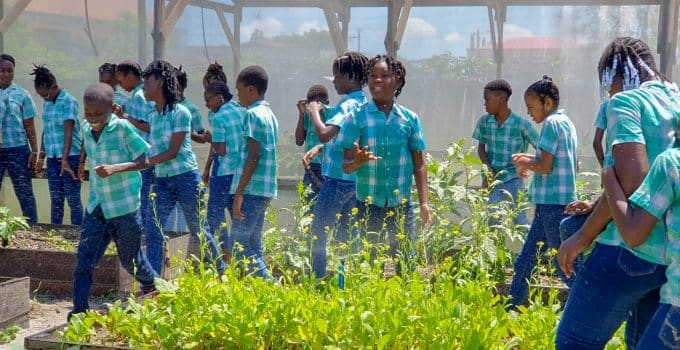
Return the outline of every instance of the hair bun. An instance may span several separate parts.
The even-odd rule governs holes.
[[[543,78],[541,79],[552,82],[553,80],[552,78],[547,75],[543,75]]]

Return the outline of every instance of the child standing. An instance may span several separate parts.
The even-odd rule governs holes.
[[[305,154],[315,147],[320,144],[320,142],[309,114],[306,110],[306,105],[310,103],[317,102],[326,107],[329,103],[328,90],[322,85],[314,85],[309,88],[306,98],[299,100],[297,104],[298,112],[298,120],[295,132],[295,141],[297,146],[305,145]],[[309,202],[316,198],[323,185],[322,169],[320,160],[316,158],[312,158],[308,164],[305,164],[305,173],[303,179],[303,185],[307,188],[311,188],[311,192],[307,199]],[[326,113],[320,112],[322,119],[325,119],[325,114]]]
[[[0,123],[2,123],[0,137],[2,141],[0,147],[0,174],[4,174],[6,168],[24,216],[29,224],[37,224],[37,207],[32,185],[32,170],[34,169],[38,154],[34,118],[37,114],[35,105],[28,91],[13,83],[15,66],[15,59],[7,54],[1,54],[0,59],[0,94],[6,97],[6,107],[10,109],[3,113]]]
[[[188,110],[177,101],[177,82],[174,69],[167,61],[157,60],[150,64],[144,72],[144,94],[147,100],[155,102],[155,107],[150,116],[151,131],[150,136],[151,146],[149,164],[155,167],[156,180],[153,191],[155,194],[154,205],[150,206],[145,227],[147,238],[147,253],[152,267],[158,273],[162,272],[164,239],[160,227],[178,202],[181,206],[191,234],[196,238],[205,238],[208,250],[206,257],[209,263],[214,263],[219,272],[224,271],[224,263],[221,258],[215,242],[208,228],[199,218],[205,188],[200,185],[201,181],[195,156],[191,148],[190,134],[191,128],[191,116]]]
[[[505,193],[509,193],[512,199],[516,202],[519,191],[524,191],[524,183],[522,178],[518,176],[511,155],[526,152],[530,143],[535,149],[537,146],[538,134],[530,122],[513,113],[508,106],[508,101],[512,93],[511,86],[507,81],[500,79],[489,82],[484,88],[484,95],[485,107],[488,114],[480,117],[474,130],[472,137],[479,141],[477,150],[481,161],[487,166],[491,177],[483,180],[486,187],[496,180],[503,182],[493,187],[489,197],[489,204],[504,201]],[[516,224],[527,225],[528,220],[524,209],[515,220]]]
[[[577,135],[575,127],[563,110],[559,109],[559,89],[547,75],[543,79],[531,85],[526,91],[524,97],[528,112],[536,124],[543,124],[535,155],[527,154],[516,154],[511,157],[520,175],[526,176],[528,171],[533,171],[534,175],[529,191],[529,200],[535,204],[535,216],[521,251],[514,264],[514,274],[509,292],[511,296],[510,304],[515,307],[524,303],[528,297],[529,287],[528,281],[537,262],[537,254],[540,249],[539,242],[545,242],[547,247],[557,249],[561,243],[559,228],[560,221],[568,215],[564,213],[566,205],[575,200]],[[558,267],[557,272],[567,284],[572,285],[570,281]]]
[[[118,81],[116,79],[116,71],[117,65],[112,63],[103,63],[99,68],[99,82],[104,83],[112,87],[114,91],[114,96],[113,103],[121,107],[125,105],[129,99],[123,92],[117,89],[118,85]]]
[[[208,86],[214,82],[221,82],[227,85],[227,79],[222,66],[216,62],[211,64],[210,64],[206,71],[202,80],[204,90],[208,88]],[[210,179],[212,176],[216,176],[218,168],[219,168],[218,159],[216,159],[214,149],[211,147],[207,158],[202,177],[205,184],[210,184]],[[203,142],[212,142],[212,135],[208,129],[203,135]],[[211,113],[208,116],[208,122],[212,127]],[[215,189],[210,185],[210,193],[219,191]],[[237,101],[232,100],[230,103],[240,106]]]
[[[348,116],[366,103],[366,98],[362,89],[366,84],[366,68],[368,64],[368,58],[359,52],[348,52],[334,60],[332,70],[334,77],[333,83],[337,93],[344,96],[337,106],[328,110],[328,118],[324,123],[321,118],[320,105],[316,103],[308,103],[307,107],[312,123],[322,145],[317,146],[306,153],[303,159],[303,163],[307,164],[323,149],[322,174],[324,178],[324,183],[314,206],[314,217],[311,229],[315,238],[312,241],[312,266],[313,272],[317,278],[323,278],[326,272],[327,258],[326,244],[328,232],[335,232],[336,241],[347,242],[349,238],[351,209],[356,206],[356,173],[347,174],[342,169],[344,154],[342,146],[339,142],[340,138],[336,137]]]
[[[45,157],[47,157],[47,175],[51,201],[51,224],[62,224],[64,212],[64,198],[68,201],[71,212],[71,225],[81,225],[83,214],[80,193],[81,184],[76,175],[78,171],[81,145],[80,126],[78,115],[79,106],[77,100],[67,91],[58,86],[56,78],[49,69],[43,66],[36,66],[31,74],[35,77],[34,83],[36,91],[44,100],[43,111],[43,130],[41,150],[36,169],[37,173],[42,170]]]
[[[89,307],[88,300],[92,284],[93,272],[111,240],[115,242],[118,255],[123,267],[140,282],[143,293],[154,291],[154,280],[157,276],[146,259],[141,248],[142,225],[137,212],[140,207],[141,176],[139,170],[145,168],[148,164],[146,153],[149,146],[135,131],[129,123],[112,115],[114,92],[109,85],[100,83],[89,86],[84,93],[85,122],[82,127],[84,143],[89,158],[88,162],[90,189],[88,204],[81,232],[73,284],[73,309],[67,316],[87,311]]]
[[[365,104],[346,119],[338,136],[344,149],[343,172],[350,173],[356,172],[356,195],[359,215],[366,217],[367,231],[380,232],[385,222],[390,247],[389,254],[396,258],[398,245],[397,233],[402,232],[409,239],[414,239],[415,228],[411,198],[412,181],[414,177],[419,197],[420,214],[423,225],[429,224],[431,215],[428,199],[427,177],[423,153],[426,147],[420,119],[416,114],[395,102],[405,84],[406,69],[400,61],[391,56],[379,55],[370,60],[367,65],[369,90],[373,100]],[[401,270],[401,263],[397,262],[396,268],[398,274]],[[401,229],[402,219],[404,223],[403,232]]]
[[[278,122],[268,103],[264,98],[268,85],[268,76],[263,67],[254,65],[244,68],[237,77],[236,87],[240,104],[247,109],[244,125],[244,142],[241,147],[241,155],[238,168],[234,176],[230,192],[234,195],[233,202],[233,211],[232,234],[233,242],[241,245],[243,249],[234,249],[238,259],[245,258],[255,260],[254,270],[256,275],[268,279],[272,278],[263,259],[262,240],[262,232],[266,209],[271,201],[277,194],[277,156],[276,147],[278,136]]]

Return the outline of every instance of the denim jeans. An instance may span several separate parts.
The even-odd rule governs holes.
[[[561,241],[563,242],[568,239],[580,229],[588,218],[588,215],[578,215],[576,216],[568,216],[561,221],[559,226],[560,234]],[[584,263],[584,259],[583,254],[579,254],[575,260],[573,264],[574,274],[577,275],[581,269]]]
[[[271,201],[271,198],[261,196],[245,194],[243,198],[241,211],[245,217],[241,220],[233,220],[231,236],[234,244],[238,243],[241,247],[232,249],[232,245],[227,247],[229,250],[233,250],[237,262],[245,258],[249,260],[248,269],[248,273],[252,272],[256,275],[267,279],[271,278],[264,260],[262,244],[262,233],[264,222],[266,209]]]
[[[47,176],[51,202],[51,224],[62,224],[64,213],[64,200],[66,199],[70,208],[71,214],[70,216],[72,225],[81,225],[83,216],[83,211],[80,194],[81,184],[79,180],[75,179],[68,173],[61,174],[61,158],[47,158]],[[68,156],[68,162],[75,175],[77,174],[79,165],[79,155]]]
[[[309,169],[305,170],[305,173],[303,177],[303,185],[307,188],[311,188],[312,192],[307,199],[309,201],[317,197],[323,186],[325,180],[321,173],[321,164],[315,163],[310,163]]]
[[[556,340],[556,349],[602,349],[621,325],[626,320],[626,343],[628,349],[634,349],[658,307],[659,289],[666,281],[665,273],[666,266],[652,263],[639,258],[625,248],[596,243],[595,247],[585,262],[581,271],[576,277],[557,329]]]
[[[512,199],[516,203],[520,191],[525,192],[524,181],[520,178],[515,178],[497,185],[494,187],[489,195],[488,202],[489,204],[493,203],[497,203],[507,199]],[[516,218],[514,223],[517,225],[529,225],[529,221],[527,215],[526,210],[522,210]],[[492,225],[497,223],[491,222]]]
[[[653,317],[637,345],[637,349],[641,350],[652,349],[680,349],[680,339],[677,334],[680,332],[680,307],[667,304],[660,304]]]
[[[225,267],[214,239],[206,222],[201,222],[199,215],[199,208],[203,206],[203,199],[204,189],[199,186],[201,180],[197,171],[194,170],[168,177],[157,177],[152,190],[156,197],[151,201],[147,217],[151,218],[145,222],[147,249],[147,255],[152,268],[161,275],[163,265],[164,237],[157,223],[165,222],[169,214],[177,203],[181,204],[190,232],[195,238],[199,238],[199,232],[203,233],[208,249],[205,258],[209,263],[214,263],[219,272],[223,271]]]
[[[149,212],[149,207],[150,200],[149,196],[152,184],[154,180],[154,169],[155,168],[151,167],[141,171],[140,172],[142,179],[142,185],[140,193],[140,213],[143,225],[150,221],[151,216],[147,217],[147,213]],[[145,227],[143,226],[144,231]]]
[[[550,248],[559,249],[561,242],[559,231],[559,225],[561,220],[568,215],[564,213],[565,205],[543,204],[536,204],[535,216],[522,248],[514,263],[514,274],[509,291],[511,298],[509,302],[512,306],[517,306],[523,304],[527,300],[529,293],[529,281],[533,271],[537,264],[539,254],[542,254]],[[566,277],[559,267],[555,256],[552,263],[561,279],[569,286],[574,279]],[[539,248],[539,242],[543,243]]]
[[[232,214],[233,195],[230,192],[231,184],[233,179],[233,175],[226,175],[224,176],[212,176],[210,181],[209,190],[210,188],[207,209],[207,218],[211,231],[220,241],[223,249],[227,249],[232,246],[230,239],[229,230],[223,225],[226,221],[225,209],[228,210],[231,218]]]
[[[314,209],[314,216],[311,228],[311,231],[315,238],[308,241],[312,242],[312,266],[315,277],[322,278],[326,274],[327,254],[326,247],[328,234],[332,232],[337,242],[347,243],[349,239],[351,210],[356,206],[355,182],[342,180],[326,177],[322,188],[318,196]],[[341,215],[340,219],[336,218],[338,214]]]
[[[141,225],[137,211],[113,218],[106,219],[100,206],[96,206],[92,213],[86,213],[81,229],[81,235],[77,253],[77,264],[74,272],[73,289],[73,312],[77,313],[89,309],[88,300],[93,281],[93,273],[98,263],[103,256],[111,240],[115,242],[118,256],[123,267],[140,282],[142,291],[154,289],[154,279],[158,276],[150,266],[141,249]]]
[[[30,152],[30,148],[26,145],[17,147],[0,148],[0,189],[6,169],[13,186],[15,194],[20,204],[23,216],[26,217],[29,224],[33,224],[37,223],[37,207],[32,185],[32,173],[28,163]]]
[[[163,231],[188,232],[187,224],[180,206],[179,204],[176,204],[169,215],[163,227]]]

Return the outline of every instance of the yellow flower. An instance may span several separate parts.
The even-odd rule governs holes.
[[[366,201],[368,204],[372,204],[373,200],[373,197],[372,196],[368,196],[366,197]]]
[[[407,204],[408,200],[407,198],[402,198],[401,202],[402,202],[403,205]]]
[[[546,244],[542,241],[538,241],[537,244],[536,244],[539,249],[543,247]]]
[[[234,248],[240,252],[243,252],[244,251],[244,247],[239,242],[235,242],[234,244]]]
[[[226,222],[222,222],[220,225],[221,228],[224,229],[228,228],[228,226]]]
[[[202,181],[200,182],[199,183],[199,188],[204,189],[206,187],[204,182]]]
[[[356,216],[358,213],[358,209],[359,208],[356,207],[352,208],[351,213],[352,216]]]
[[[336,220],[340,220],[342,218],[342,214],[341,213],[337,213],[336,216]]]
[[[149,196],[151,199],[155,199],[157,197],[157,193],[153,192],[152,191],[149,195]]]
[[[400,192],[399,189],[395,189],[393,192],[394,195],[397,196],[398,196]]]
[[[201,209],[199,213],[200,216],[205,216],[207,214],[207,210],[205,209]]]
[[[394,216],[394,212],[391,210],[387,212],[387,216],[388,218]]]
[[[402,240],[404,240],[406,236],[402,233],[401,232],[397,234],[396,237],[397,239],[401,241]]]
[[[310,229],[309,225],[305,226],[303,229],[303,233],[309,233]]]

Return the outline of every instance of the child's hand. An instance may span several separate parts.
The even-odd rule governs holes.
[[[212,135],[210,131],[208,130],[207,129],[203,135],[203,138],[204,142],[211,143],[212,143]]]
[[[368,151],[368,146],[365,146],[362,148],[359,147],[358,143],[354,142],[354,163],[358,168],[364,164],[369,161],[376,160],[381,160],[382,158],[378,156],[374,156],[372,152]]]
[[[32,170],[34,170],[36,163],[37,158],[37,154],[36,152],[32,152],[29,154],[27,167]],[[0,146],[1,148],[1,144]]]
[[[34,173],[36,178],[43,178],[43,172],[44,162],[44,158],[39,158],[34,169]]]
[[[125,119],[123,110],[121,106],[117,104],[114,104],[113,107],[113,113],[120,118]]]
[[[305,170],[309,169],[312,158],[313,159],[318,155],[320,154],[323,147],[322,145],[317,145],[303,155],[302,160],[303,166]]]
[[[241,209],[243,201],[243,195],[241,194],[236,194],[234,197],[233,206],[233,210],[234,218],[238,220],[243,220],[245,216],[244,215],[241,211]]]
[[[518,167],[524,168],[528,168],[530,164],[534,159],[536,157],[526,154],[516,154],[512,156],[512,162]]]
[[[68,164],[68,159],[64,158],[62,158],[61,165],[61,169],[60,176],[63,176],[65,172],[66,173],[71,175],[71,176],[74,180],[78,180],[78,179],[75,173],[70,166],[69,162]]]
[[[86,168],[84,164],[80,164],[82,165],[78,168],[77,175],[78,179],[82,182],[86,181],[88,180],[86,174]]]
[[[299,117],[301,117],[304,115],[306,102],[307,102],[306,99],[299,99],[296,105],[299,113]]]
[[[430,204],[425,204],[421,203],[420,206],[420,214],[422,226],[424,229],[430,226],[430,225],[432,221],[432,211],[429,205]]]
[[[529,174],[529,170],[526,168],[521,166],[517,166],[516,168],[516,172],[519,177],[524,179],[528,178]]]
[[[209,186],[210,178],[210,170],[206,168],[203,173],[202,176],[202,180],[205,185],[205,186]]]
[[[93,169],[99,177],[105,178],[110,176],[116,173],[117,171],[116,167],[113,165],[100,165],[95,167]]]
[[[310,116],[312,116],[315,114],[312,112],[320,112],[323,108],[323,104],[317,101],[311,101],[306,104],[306,109]]]
[[[569,203],[565,208],[564,213],[572,216],[576,216],[587,215],[591,213],[593,209],[593,204],[588,201],[579,200]]]

